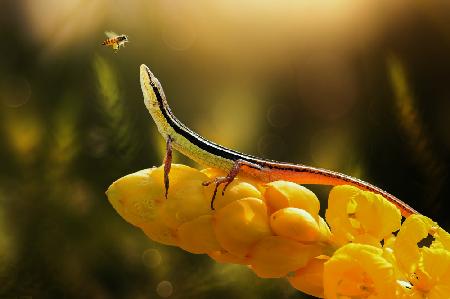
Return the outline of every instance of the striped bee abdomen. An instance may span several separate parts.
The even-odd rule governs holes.
[[[113,44],[115,39],[113,38],[109,38],[105,40],[102,42],[102,45],[109,45]]]

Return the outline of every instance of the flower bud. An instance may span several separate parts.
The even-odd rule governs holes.
[[[242,257],[246,256],[253,244],[266,236],[271,235],[266,205],[262,200],[255,198],[245,198],[232,202],[215,213],[213,224],[216,237],[220,244],[225,250],[238,257]]]
[[[321,254],[321,248],[317,245],[306,245],[284,237],[278,236],[269,236],[260,240],[252,249],[249,255],[250,264],[255,273],[260,277],[265,278],[277,278],[286,276],[290,272],[294,271],[306,265],[310,259]]]
[[[246,257],[238,257],[234,255],[233,255],[225,250],[219,250],[217,251],[209,252],[208,255],[217,262],[220,263],[231,263],[244,265],[248,265],[248,258]]]
[[[265,199],[270,212],[273,213],[282,208],[292,207],[302,209],[314,216],[318,214],[320,207],[319,201],[316,195],[308,189],[298,184],[286,181],[277,181],[267,184],[267,188],[264,194]]]
[[[323,298],[324,296],[323,276],[324,264],[329,258],[325,256],[319,256],[319,257],[311,259],[306,266],[297,270],[293,274],[288,276],[288,280],[293,287],[305,293],[316,297]]]
[[[158,218],[152,221],[141,224],[141,228],[146,235],[152,240],[163,244],[175,246],[179,246],[176,231],[168,227],[162,222],[160,218]]]
[[[321,239],[321,232],[318,224],[315,218],[313,218],[306,210],[295,208],[284,208],[277,211],[271,215],[270,220],[271,227],[275,234],[281,236],[289,238],[301,242],[313,242]]]
[[[145,223],[153,220],[157,218],[164,203],[163,183],[162,180],[153,180],[151,176],[153,172],[157,171],[157,168],[152,168],[139,171],[120,178],[111,185],[106,192],[108,198],[110,202],[119,214],[127,221],[136,226],[141,226]]]
[[[207,176],[196,169],[183,165],[173,164],[169,176],[170,184],[167,201],[165,198],[164,201],[164,206],[162,209],[161,216],[165,224],[173,229],[177,229],[181,224],[195,219],[200,216],[211,214],[210,203],[211,198],[206,196],[205,197],[203,182],[208,180]],[[162,181],[163,176],[162,172],[156,180],[158,181]],[[158,170],[163,171],[162,167]]]
[[[204,215],[183,224],[177,229],[179,244],[180,247],[189,252],[198,254],[211,252],[221,250],[220,246],[216,239],[212,225],[212,215]]]

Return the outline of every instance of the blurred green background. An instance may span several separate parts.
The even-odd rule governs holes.
[[[0,13],[1,54],[0,59],[0,298],[308,298],[289,286],[285,280],[260,280],[243,266],[217,264],[205,256],[194,255],[149,241],[141,231],[126,223],[110,206],[104,192],[113,181],[132,172],[160,164],[163,157],[163,142],[144,106],[139,83],[139,64],[146,63],[161,81],[174,112],[183,122],[205,137],[223,145],[258,156],[328,168],[359,177],[387,190],[448,229],[450,223],[448,205],[450,129],[450,1],[389,0],[247,1],[226,0],[208,1],[155,1],[57,0],[21,1],[2,1]],[[130,43],[117,53],[100,44],[109,30],[129,35]],[[319,195],[325,210],[328,187],[311,187]],[[175,162],[191,163],[177,154]]]

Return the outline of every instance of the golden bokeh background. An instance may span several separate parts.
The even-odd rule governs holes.
[[[239,1],[234,0],[200,1],[159,0],[123,1],[89,0],[25,0],[21,1],[5,0],[0,11],[1,60],[0,69],[0,298],[309,298],[290,287],[285,280],[261,280],[243,266],[217,264],[205,256],[198,256],[152,242],[118,216],[106,199],[104,192],[112,181],[126,174],[162,163],[164,144],[144,106],[139,83],[139,64],[146,63],[161,81],[174,112],[184,123],[205,137],[223,145],[258,156],[328,168],[357,176],[389,191],[449,230],[448,204],[450,133],[450,1],[327,0]],[[131,42],[117,53],[101,45],[106,30],[127,34]],[[321,198],[324,210],[329,187],[311,187]],[[196,165],[177,154],[174,161]]]

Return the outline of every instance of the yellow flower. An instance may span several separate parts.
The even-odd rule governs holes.
[[[329,260],[325,263],[324,270],[324,294],[326,299],[341,298],[369,298],[373,299],[378,298],[383,299],[396,298],[397,288],[394,273],[393,265],[383,257],[383,250],[370,245],[362,244],[350,244],[340,247]]]
[[[364,191],[352,186],[344,185],[335,187],[329,193],[328,207],[326,214],[326,219],[330,227],[333,234],[334,240],[338,245],[343,245],[349,242],[369,244],[374,246],[381,247],[380,241],[385,238],[390,236],[390,234],[400,228],[401,215],[399,209],[379,195],[371,192]]]
[[[399,280],[406,298],[450,298],[450,251],[448,245],[449,234],[446,232],[430,219],[424,216],[418,215],[412,215],[405,220],[392,246],[399,270],[403,274]],[[430,247],[417,245],[430,235],[434,240],[429,244],[423,244]]]
[[[410,292],[419,294],[424,298],[450,298],[450,252],[444,249],[436,248],[429,248],[425,247],[421,249],[422,257],[422,261],[417,268],[411,280],[413,287]]]
[[[163,167],[142,170],[119,179],[110,186],[106,192],[109,200],[118,213],[127,221],[143,230],[150,239],[164,244],[176,246],[195,254],[206,254],[218,262],[248,265],[258,276],[266,278],[286,277],[294,288],[319,297],[332,298],[450,298],[450,235],[428,218],[421,216],[411,216],[400,226],[401,215],[399,210],[381,196],[349,186],[339,186],[332,189],[326,214],[327,223],[319,214],[320,204],[313,192],[293,182],[278,181],[267,184],[245,177],[237,177],[229,186],[224,195],[219,191],[215,200],[215,211],[209,207],[214,186],[204,187],[202,183],[224,173],[214,169],[198,170],[182,165],[173,164],[169,177],[170,185],[168,198],[164,198]],[[429,248],[416,245],[430,234],[434,239]],[[397,237],[392,233],[400,228]]]

